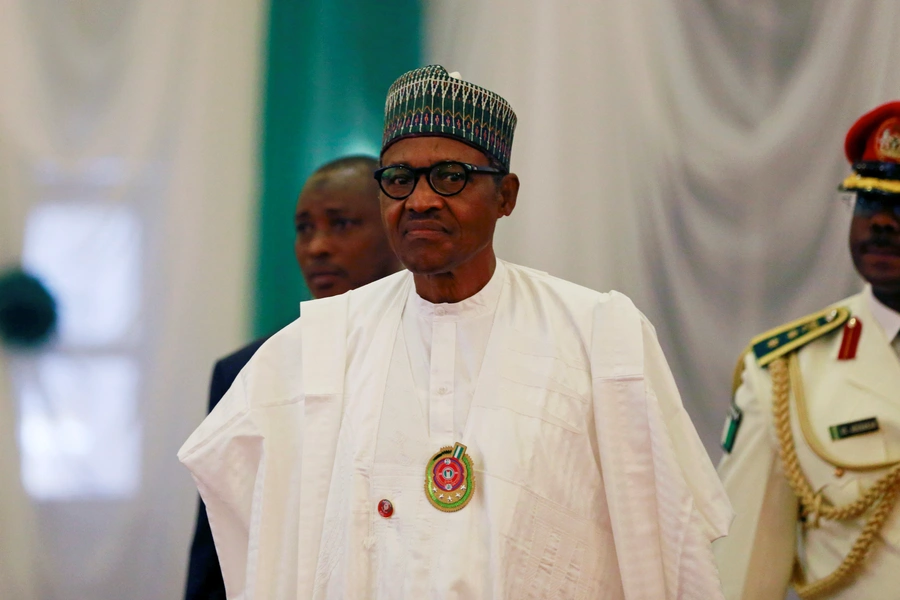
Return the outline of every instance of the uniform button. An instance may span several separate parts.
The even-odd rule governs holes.
[[[378,504],[378,511],[381,516],[385,518],[390,518],[393,513],[393,507],[391,502],[386,499],[382,499]]]
[[[441,386],[438,390],[439,394],[444,395],[448,394],[449,392],[449,387],[447,386]]]
[[[438,316],[443,316],[445,313],[445,309],[442,307],[436,307],[435,310],[435,314]]]

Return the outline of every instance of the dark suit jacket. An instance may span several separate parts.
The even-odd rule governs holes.
[[[225,600],[226,596],[224,584],[210,528],[205,505],[200,500],[196,528],[190,554],[185,600]],[[209,407],[210,412],[225,394],[241,370],[267,338],[262,338],[219,360],[215,365],[210,386]]]

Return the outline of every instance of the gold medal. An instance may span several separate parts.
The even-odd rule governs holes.
[[[475,488],[474,470],[471,458],[466,453],[466,446],[456,442],[454,447],[444,447],[429,460],[426,470],[425,487],[426,496],[434,507],[444,512],[454,512],[460,510],[466,506],[473,496]]]

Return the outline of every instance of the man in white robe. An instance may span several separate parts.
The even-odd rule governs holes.
[[[682,404],[652,326],[623,294],[603,294],[495,258],[492,246],[494,225],[514,209],[519,183],[508,167],[516,115],[501,97],[432,65],[403,75],[389,90],[379,182],[383,217],[392,247],[408,270],[340,296],[304,303],[300,318],[263,344],[218,406],[178,453],[194,476],[207,507],[230,598],[402,598],[517,599],[532,598],[715,599],[722,595],[709,543],[727,532],[731,507]]]

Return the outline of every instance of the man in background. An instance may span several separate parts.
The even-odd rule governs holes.
[[[900,561],[900,522],[896,505],[900,486],[900,201],[900,102],[891,102],[863,115],[846,134],[845,153],[855,172],[843,182],[841,189],[855,194],[848,242],[854,265],[866,283],[862,292],[813,314],[756,337],[738,365],[735,398],[722,443],[727,454],[718,468],[737,515],[728,537],[713,544],[727,600],[784,599],[788,588],[793,586],[801,598],[886,600],[900,597],[896,584]]]
[[[312,296],[317,299],[338,295],[398,271],[402,267],[388,244],[381,218],[378,197],[379,186],[371,175],[378,164],[375,158],[364,156],[351,156],[332,161],[319,168],[307,181],[299,196],[294,218],[296,235],[294,248],[297,261]],[[186,600],[226,599],[223,580],[209,525],[205,506],[201,501],[190,557],[186,595]],[[217,361],[210,386],[209,408],[210,412],[224,395],[243,367],[266,340],[268,335]]]

